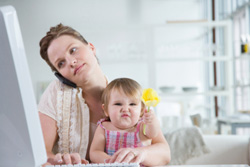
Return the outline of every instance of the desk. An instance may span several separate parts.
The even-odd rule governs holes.
[[[249,167],[248,165],[244,164],[240,164],[236,165],[238,164],[230,165],[232,164],[228,164],[226,165],[173,165],[157,166],[153,166],[156,167]],[[73,165],[75,166],[71,165],[48,165],[45,167],[85,167],[85,165],[84,164],[80,164],[78,165]],[[110,165],[106,166],[108,165],[92,164],[87,164],[86,167],[116,167],[116,165]],[[119,167],[126,167],[126,165],[125,165],[120,166],[119,164]],[[138,165],[139,167],[139,164]]]
[[[156,166],[159,167],[250,167],[248,165],[244,164],[237,164],[239,165],[235,164],[234,165],[228,164],[224,164],[226,165],[174,165],[160,166]]]
[[[248,127],[249,129],[250,125],[250,120],[248,119],[241,119],[233,118],[227,117],[229,118],[218,118],[218,133],[221,134],[221,125],[224,124],[231,126],[231,132],[232,134],[236,134],[236,129],[239,128],[244,128]]]

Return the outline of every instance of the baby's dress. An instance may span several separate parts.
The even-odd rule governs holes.
[[[102,120],[98,121],[98,125],[105,130],[105,137],[106,141],[105,150],[106,153],[111,156],[117,151],[121,148],[132,148],[143,147],[143,145],[141,141],[139,136],[140,128],[142,121],[139,121],[136,127],[136,131],[134,132],[126,132],[114,131],[106,129],[102,124],[102,122],[108,121],[104,119],[100,119]]]

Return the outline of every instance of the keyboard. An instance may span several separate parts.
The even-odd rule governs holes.
[[[68,165],[48,165],[45,167],[140,167],[139,163],[100,163],[98,164],[84,164],[70,165],[72,164]]]

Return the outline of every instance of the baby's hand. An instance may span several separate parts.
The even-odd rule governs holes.
[[[151,108],[149,111],[145,110],[145,112],[143,116],[143,121],[145,124],[149,124],[154,123],[154,122],[156,118],[153,110]]]
[[[158,120],[156,116],[155,115],[154,111],[150,109],[148,113],[146,110],[143,116],[143,124],[144,122],[143,131],[144,129],[145,126],[145,132],[144,130],[143,133],[147,138],[152,139],[157,136],[157,135],[160,130],[160,125]]]

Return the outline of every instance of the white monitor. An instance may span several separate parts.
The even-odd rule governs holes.
[[[47,159],[45,147],[35,98],[29,71],[21,33],[17,16],[15,9],[11,6],[0,7],[0,166],[7,167],[36,167],[45,163]]]

